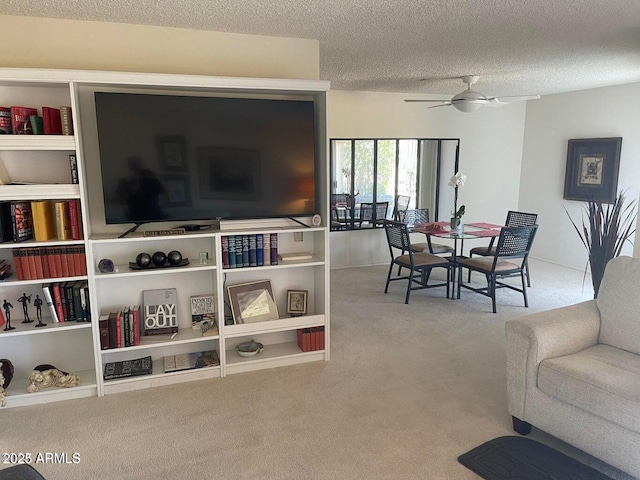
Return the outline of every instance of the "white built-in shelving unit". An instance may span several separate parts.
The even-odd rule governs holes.
[[[318,81],[212,77],[199,76],[23,69],[0,69],[0,105],[43,106],[69,105],[73,108],[75,136],[49,135],[0,135],[0,157],[11,179],[26,182],[30,185],[0,185],[0,200],[80,199],[85,237],[79,241],[22,242],[19,246],[66,245],[83,245],[86,251],[87,275],[80,277],[16,281],[14,276],[0,283],[0,304],[5,297],[18,307],[17,298],[24,293],[42,295],[42,284],[55,281],[87,280],[89,284],[92,323],[52,323],[44,306],[46,327],[35,329],[35,323],[21,324],[21,308],[14,308],[12,322],[16,329],[10,332],[0,331],[0,358],[9,358],[15,366],[15,376],[7,391],[7,407],[102,395],[195,380],[213,381],[230,374],[329,359],[329,241],[327,223],[327,175],[326,96],[329,83]],[[107,225],[104,220],[94,101],[94,91],[118,91],[167,94],[230,95],[259,98],[312,98],[316,105],[316,124],[323,201],[318,212],[323,218],[321,226],[305,227],[289,219],[221,222],[220,230],[207,230],[178,235],[144,237],[143,229],[169,229],[177,225],[150,224],[123,238],[118,238],[129,226]],[[140,346],[101,350],[98,318],[103,314],[142,303],[142,290],[177,287],[180,330],[175,338],[143,337]],[[222,236],[278,233],[278,252],[311,252],[312,259],[283,262],[277,265],[222,269]],[[271,281],[280,318],[264,322],[225,325],[224,318],[229,312],[226,286],[267,279]],[[46,390],[27,394],[28,375],[36,365],[47,363],[80,376],[80,386]],[[203,336],[191,327],[190,296],[210,293],[215,294],[219,335]],[[163,356],[212,350],[219,352],[220,366],[164,374]],[[128,266],[140,252],[179,250],[191,263],[183,267],[132,271]],[[154,372],[150,375],[103,381],[102,374],[105,363],[144,357],[152,356]],[[324,326],[326,347],[322,350],[304,352],[297,346],[297,329]],[[308,291],[308,313],[300,317],[286,316],[286,293],[288,289]],[[240,357],[235,350],[235,345],[252,339],[265,344],[263,352],[254,357]],[[76,153],[80,184],[72,185],[68,157]],[[101,273],[96,266],[101,258],[110,258],[118,268],[114,273]],[[17,244],[0,242],[0,257],[12,263],[12,250]],[[208,252],[208,263],[202,265],[199,260],[201,252]],[[301,222],[311,225],[311,218],[300,218]]]

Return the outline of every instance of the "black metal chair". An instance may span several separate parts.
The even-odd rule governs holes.
[[[443,244],[433,243],[430,236],[426,234],[426,242],[416,243],[412,243],[413,252],[424,252],[441,255],[444,254],[452,254],[454,250],[452,246]],[[429,222],[429,211],[428,207],[423,209],[419,209],[407,210],[404,217],[403,223],[407,224],[410,231],[412,230],[415,225]]]
[[[521,226],[529,226],[536,225],[538,215],[533,213],[520,212],[516,211],[509,211],[504,225],[508,227]],[[485,256],[491,256],[495,255],[496,248],[494,245],[495,237],[492,237],[488,246],[475,247],[470,250],[469,254],[470,258],[474,255]],[[528,262],[525,266],[525,272],[527,280],[527,286],[531,288],[530,276]],[[469,281],[471,272],[469,272]]]
[[[525,274],[526,263],[538,226],[534,225],[519,227],[502,227],[494,257],[487,256],[472,258],[459,258],[457,262],[458,274],[458,283],[457,296],[460,297],[461,287],[492,298],[493,313],[496,313],[496,288],[507,288],[523,293],[525,307],[528,307],[528,302],[526,289]],[[486,277],[487,286],[479,289],[468,284],[462,284],[462,268],[481,273]],[[521,278],[522,288],[498,280],[517,276]]]
[[[387,238],[391,259],[384,293],[387,293],[390,282],[400,280],[407,280],[407,286],[405,304],[409,303],[410,294],[412,290],[425,289],[446,286],[446,296],[449,297],[450,289],[450,280],[452,264],[445,258],[428,253],[416,253],[412,251],[408,228],[405,223],[387,220],[383,222]],[[440,283],[428,284],[432,268],[443,268],[447,270],[446,282]],[[409,269],[408,275],[391,278],[394,265]]]
[[[373,226],[380,226],[386,218],[389,207],[389,201],[385,202],[360,202],[360,214],[358,220],[360,224],[365,223],[371,224]]]
[[[396,221],[404,221],[404,218],[409,206],[412,197],[405,195],[397,195],[396,198],[392,218]]]

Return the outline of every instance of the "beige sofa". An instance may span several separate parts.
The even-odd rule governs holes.
[[[532,425],[636,477],[640,477],[640,258],[618,257],[608,263],[597,299],[527,316],[506,322],[506,340],[508,399],[508,409],[513,418],[514,431],[527,435]]]

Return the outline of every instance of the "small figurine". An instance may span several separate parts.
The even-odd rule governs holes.
[[[27,388],[28,393],[32,393],[48,387],[63,387],[70,388],[78,385],[80,380],[78,375],[72,374],[59,370],[55,366],[48,364],[43,364],[35,367],[28,377],[30,383]]]
[[[36,295],[36,298],[35,298],[33,303],[36,309],[36,312],[38,323],[35,327],[42,327],[48,325],[45,323],[43,323],[42,318],[42,310],[43,300],[38,296],[40,295]]]
[[[29,319],[28,308],[28,303],[31,303],[31,295],[26,296],[26,292],[23,292],[23,294],[18,300],[19,302],[23,304],[23,309],[24,319],[21,323],[31,323],[34,321]]]
[[[5,312],[6,321],[6,325],[3,331],[7,331],[15,329],[16,328],[11,326],[11,313],[10,309],[14,306],[5,299],[3,303],[3,307]]]

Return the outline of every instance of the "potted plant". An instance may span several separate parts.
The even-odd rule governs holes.
[[[590,266],[595,299],[597,298],[599,289],[607,263],[613,258],[620,255],[623,245],[635,232],[634,224],[637,214],[637,202],[633,201],[625,206],[626,198],[624,192],[620,192],[613,204],[605,204],[600,200],[590,199],[585,208],[586,220],[583,216],[582,230],[580,230],[567,211],[565,210],[588,253],[588,262]]]
[[[458,197],[458,188],[465,185],[466,179],[466,175],[460,172],[456,172],[449,180],[449,186],[453,187],[455,191],[454,204],[454,209],[452,213],[450,224],[451,229],[456,231],[457,233],[461,233],[462,229],[462,217],[465,212],[465,206],[461,205],[458,209],[457,205]]]

